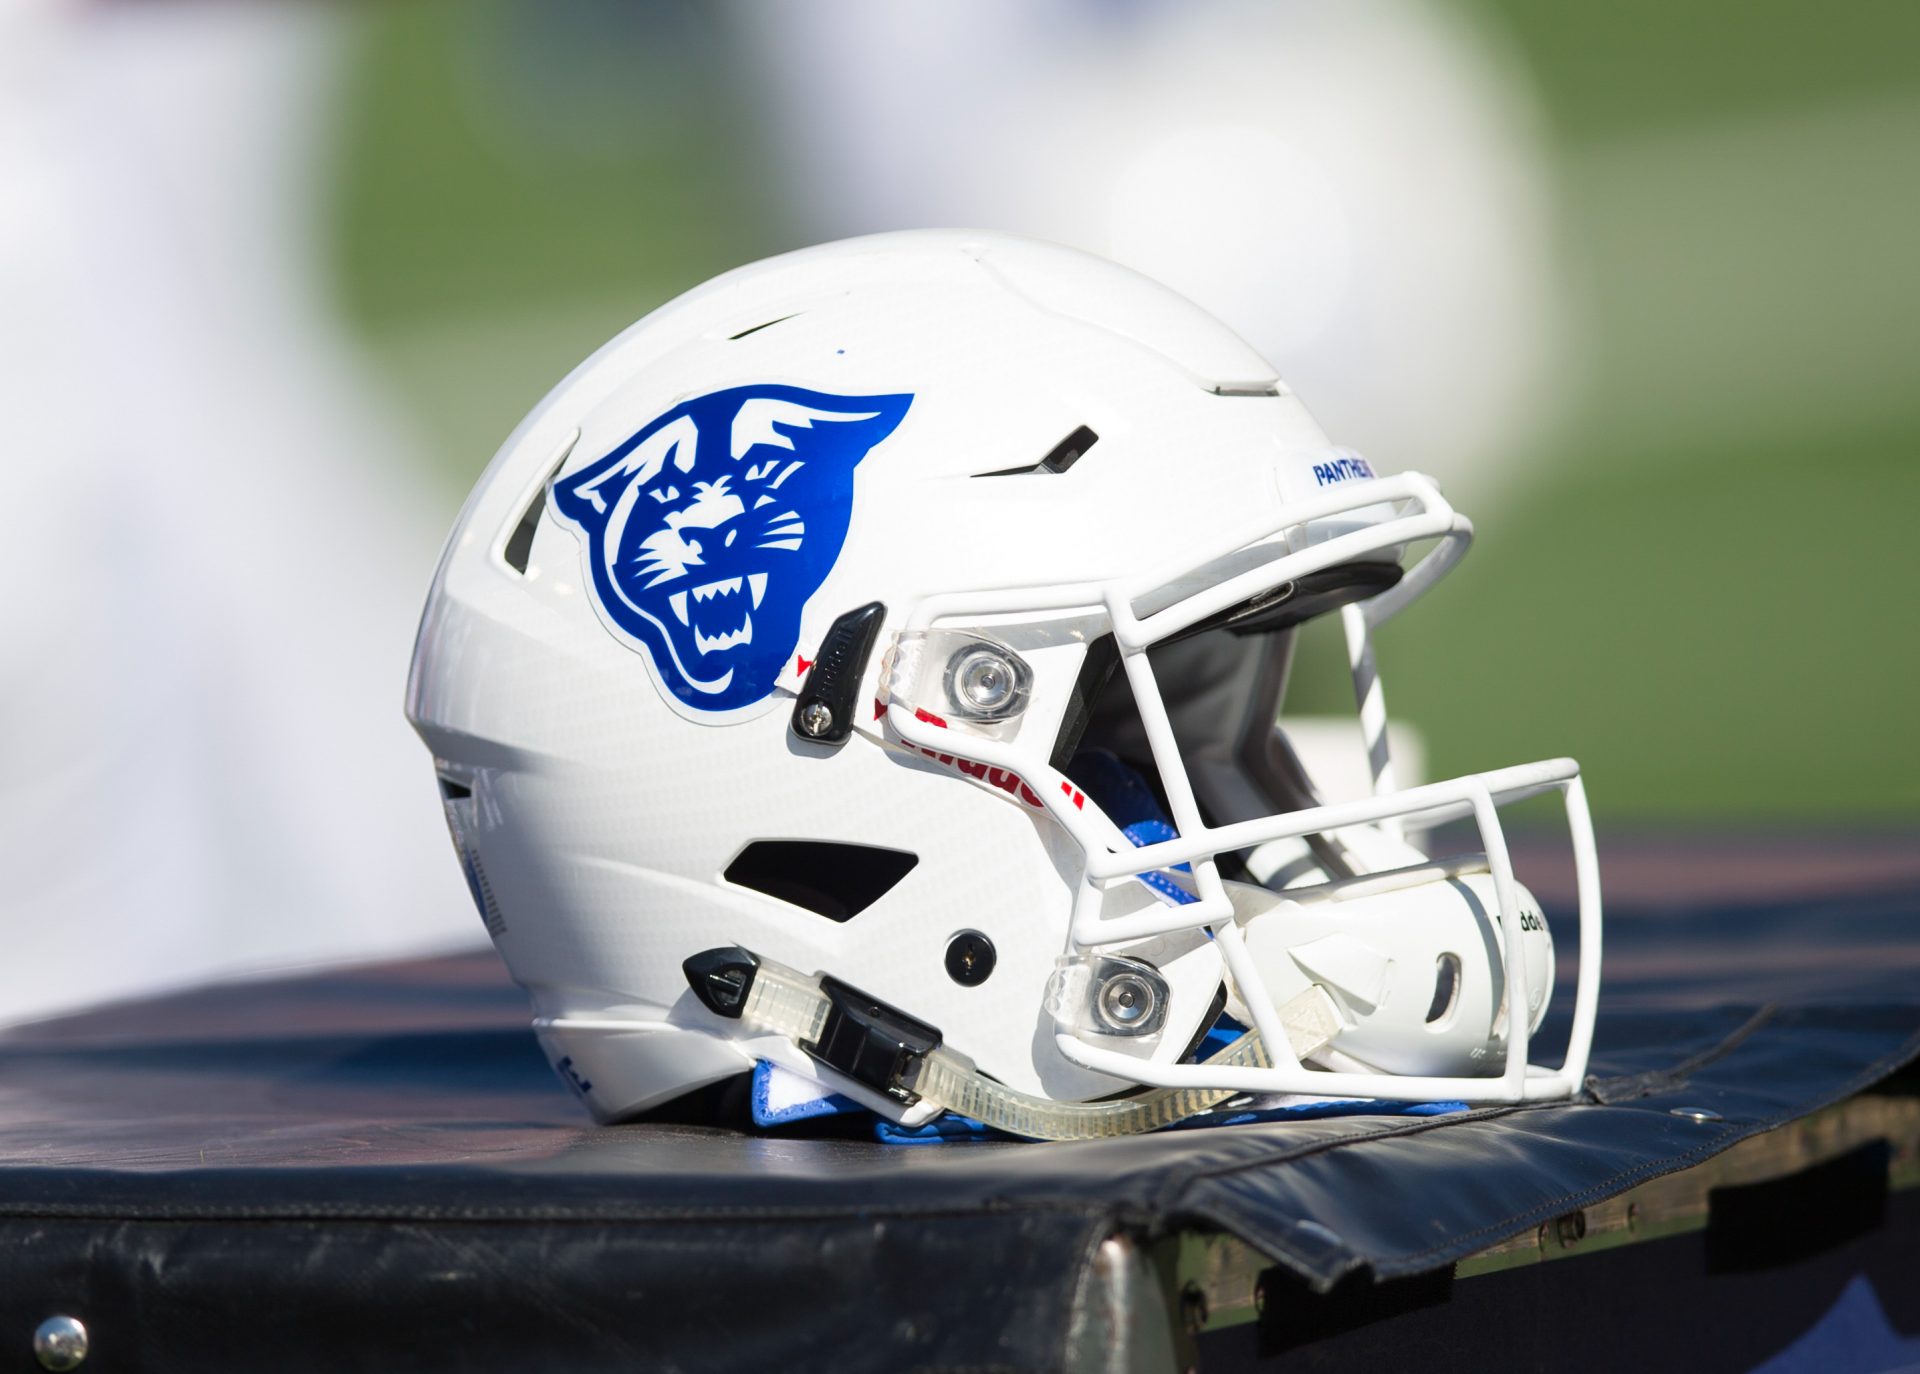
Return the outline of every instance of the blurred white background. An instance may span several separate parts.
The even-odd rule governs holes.
[[[0,13],[0,339],[0,408],[14,526],[0,546],[1,869],[0,1018],[16,1018],[238,971],[471,943],[476,928],[418,747],[399,712],[411,635],[447,514],[370,370],[345,336],[322,270],[319,164],[331,128],[344,15],[320,6],[31,4]]]

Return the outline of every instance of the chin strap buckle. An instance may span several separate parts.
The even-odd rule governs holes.
[[[921,1095],[914,1090],[924,1057],[942,1044],[942,1032],[832,977],[822,977],[819,986],[828,1003],[823,1026],[815,1038],[801,1041],[799,1046],[819,1062],[862,1085],[911,1107]]]
[[[709,949],[684,960],[683,970],[693,992],[710,1012],[729,1019],[742,1019],[787,1033],[812,1058],[855,1082],[909,1107],[921,1099],[916,1087],[927,1055],[942,1045],[941,1031],[829,975],[810,980],[777,965],[768,966],[756,955],[738,946]]]

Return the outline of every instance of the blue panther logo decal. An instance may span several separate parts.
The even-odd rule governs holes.
[[[702,712],[732,712],[766,699],[797,645],[802,611],[840,556],[850,522],[855,466],[899,425],[912,395],[840,396],[784,385],[753,385],[719,391],[684,402],[656,418],[607,456],[553,483],[551,497],[559,517],[585,537],[594,597],[604,619],[627,639],[646,650],[660,680],[680,703]]]

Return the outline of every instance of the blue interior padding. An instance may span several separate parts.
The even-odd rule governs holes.
[[[1150,786],[1140,772],[1108,750],[1092,749],[1078,752],[1069,763],[1069,776],[1100,809],[1114,822],[1137,848],[1177,839],[1178,835]],[[1163,872],[1151,872],[1138,875],[1141,882],[1173,904],[1189,904],[1198,899]],[[1176,865],[1176,871],[1191,873],[1190,864]]]
[[[765,1128],[811,1119],[867,1111],[862,1105],[842,1095],[827,1093],[815,1098],[775,1107],[769,1100],[769,1086],[774,1066],[761,1059],[755,1063],[751,1088],[751,1114],[756,1125]]]
[[[907,1127],[876,1117],[875,1134],[880,1143],[905,1146],[920,1146],[988,1140],[1017,1140],[1021,1138],[991,1128],[978,1121],[949,1112],[919,1127]]]
[[[1122,833],[1138,848],[1178,838],[1177,831],[1164,821],[1144,820],[1125,826]],[[1138,880],[1174,904],[1189,904],[1199,899],[1163,871],[1148,871],[1137,875]],[[1183,863],[1175,866],[1175,871],[1191,873],[1191,864]]]
[[[1195,1063],[1203,1061],[1225,1049],[1249,1029],[1233,1018],[1223,1013],[1216,1020],[1213,1026],[1201,1040],[1184,1062]]]
[[[1170,827],[1169,820],[1150,786],[1139,772],[1110,751],[1101,749],[1088,749],[1076,753],[1068,764],[1067,775],[1122,830],[1139,822],[1153,821]]]
[[[1167,821],[1154,819],[1133,822],[1123,827],[1123,833],[1137,848],[1173,840],[1180,838],[1177,829]],[[1184,862],[1173,866],[1174,871],[1191,873],[1191,864]]]

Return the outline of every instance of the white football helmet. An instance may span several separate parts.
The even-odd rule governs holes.
[[[433,754],[456,846],[490,934],[532,1001],[540,1043],[601,1119],[625,1117],[768,1061],[909,1125],[947,1108],[1028,1136],[1060,1138],[1149,1130],[1245,1093],[1492,1102],[1567,1097],[1584,1079],[1599,985],[1600,913],[1595,850],[1577,764],[1556,759],[1395,790],[1369,632],[1429,588],[1465,551],[1472,529],[1423,475],[1379,476],[1359,455],[1333,447],[1268,366],[1220,323],[1154,282],[1080,252],[1000,235],[926,230],[832,243],[728,272],[633,325],[564,379],[510,437],[464,506],[431,589],[412,668],[407,713]],[[1276,722],[1297,624],[1335,610],[1343,618],[1376,785],[1370,799],[1323,805]],[[1547,792],[1563,798],[1578,876],[1580,954],[1569,1048],[1558,1069],[1527,1062],[1557,969],[1542,907],[1514,877],[1496,808]],[[1403,837],[1453,818],[1475,823],[1475,852],[1431,859]]]

